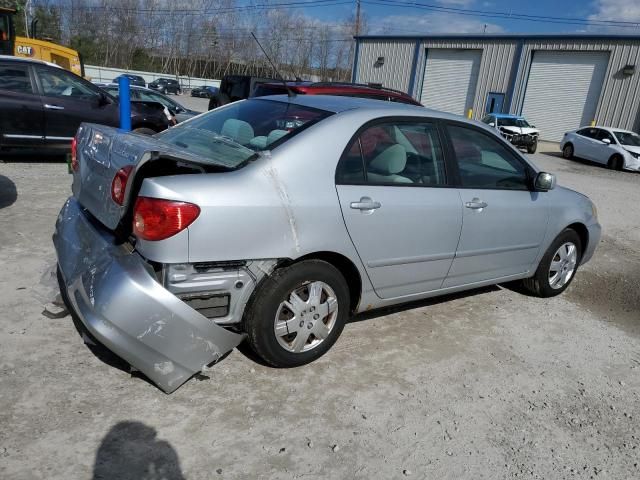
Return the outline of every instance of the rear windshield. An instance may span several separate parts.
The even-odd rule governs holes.
[[[156,135],[158,139],[184,149],[188,152],[209,159],[217,163],[233,168],[257,156],[259,152],[272,149],[285,142],[297,133],[331,115],[329,112],[286,102],[278,102],[256,99],[251,99],[230,104],[222,108],[214,110]]]

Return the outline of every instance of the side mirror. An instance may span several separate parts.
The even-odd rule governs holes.
[[[105,93],[101,92],[98,97],[98,106],[100,106],[101,107],[111,103],[111,102],[109,98]]]
[[[611,140],[608,138],[604,138],[603,140],[602,138],[602,143],[609,145],[611,144]]]
[[[555,188],[556,184],[556,178],[553,174],[545,172],[541,172],[537,174],[535,179],[534,186],[535,191],[539,191],[543,192],[551,190]]]
[[[491,127],[495,127],[495,123],[494,122],[490,122],[488,125]]]

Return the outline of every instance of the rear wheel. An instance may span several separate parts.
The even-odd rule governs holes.
[[[581,258],[582,252],[581,240],[575,230],[565,229],[553,242],[543,257],[533,277],[522,281],[524,289],[533,295],[545,298],[555,296],[563,292],[569,285],[573,279]]]
[[[308,260],[277,270],[260,285],[246,311],[244,321],[250,347],[265,361],[275,367],[293,367],[306,364],[318,358],[328,351],[340,335],[348,318],[349,304],[349,292],[347,284],[341,273],[329,263],[318,260]]]
[[[564,147],[562,151],[562,154],[565,159],[569,159],[573,158],[574,152],[574,148],[572,144],[568,143]]]
[[[622,170],[623,164],[623,160],[621,156],[617,154],[614,154],[609,160],[607,164],[608,169],[618,170]]]
[[[537,141],[536,139],[533,143],[527,146],[527,151],[529,154],[533,154],[536,152],[537,148]]]
[[[153,130],[149,128],[143,127],[139,127],[141,128],[136,128],[132,130],[135,134],[136,133],[144,135],[153,135],[158,132],[156,132]]]

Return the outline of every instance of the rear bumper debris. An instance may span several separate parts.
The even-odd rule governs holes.
[[[155,273],[139,254],[114,243],[112,235],[90,218],[74,198],[69,198],[59,214],[53,239],[57,254],[59,268],[70,308],[99,342],[139,370],[166,392],[171,393],[192,376],[220,358],[240,343],[245,336],[225,329],[204,316],[161,285]]]

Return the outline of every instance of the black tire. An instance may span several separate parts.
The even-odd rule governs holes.
[[[136,133],[144,135],[153,135],[157,133],[157,132],[149,128],[143,127],[139,127],[141,128],[136,128],[132,130],[135,134]]]
[[[529,154],[533,154],[536,152],[538,143],[536,139],[533,143],[527,146],[527,151]]]
[[[208,109],[211,110],[227,104],[230,103],[229,97],[225,94],[223,92],[212,97],[209,102],[209,106]]]
[[[529,293],[536,296],[544,298],[552,297],[560,294],[569,286],[575,277],[582,255],[582,246],[580,238],[576,231],[572,229],[565,229],[555,239],[543,257],[533,277],[526,279],[522,281],[523,288]],[[558,288],[552,287],[550,283],[550,273],[551,263],[556,255],[561,246],[566,243],[573,243],[576,248],[576,263],[574,267],[573,272],[567,282]]]
[[[563,158],[568,159],[572,159],[574,155],[574,148],[572,144],[571,143],[567,143],[563,148],[562,153]]]
[[[614,154],[609,160],[607,164],[607,168],[614,170],[622,170],[623,162],[623,160],[621,156],[617,154]]]
[[[244,326],[249,344],[253,351],[267,363],[273,366],[286,368],[299,366],[312,362],[327,352],[339,337],[349,316],[350,298],[348,286],[342,274],[331,264],[318,260],[306,260],[287,267],[280,268],[260,284],[248,305],[244,315]],[[291,292],[317,281],[322,282],[331,288],[335,294],[338,309],[333,321],[333,325],[325,339],[309,350],[295,353],[286,349],[279,341],[275,331],[276,317],[281,303],[288,299]],[[289,335],[293,344],[298,334],[294,332]],[[321,340],[310,334],[309,341]],[[303,323],[308,321],[301,317]],[[312,322],[309,315],[307,319]],[[304,293],[300,297],[304,299]]]
[[[168,93],[168,91],[165,87],[164,89],[162,89],[161,93],[165,95],[169,94]]]

